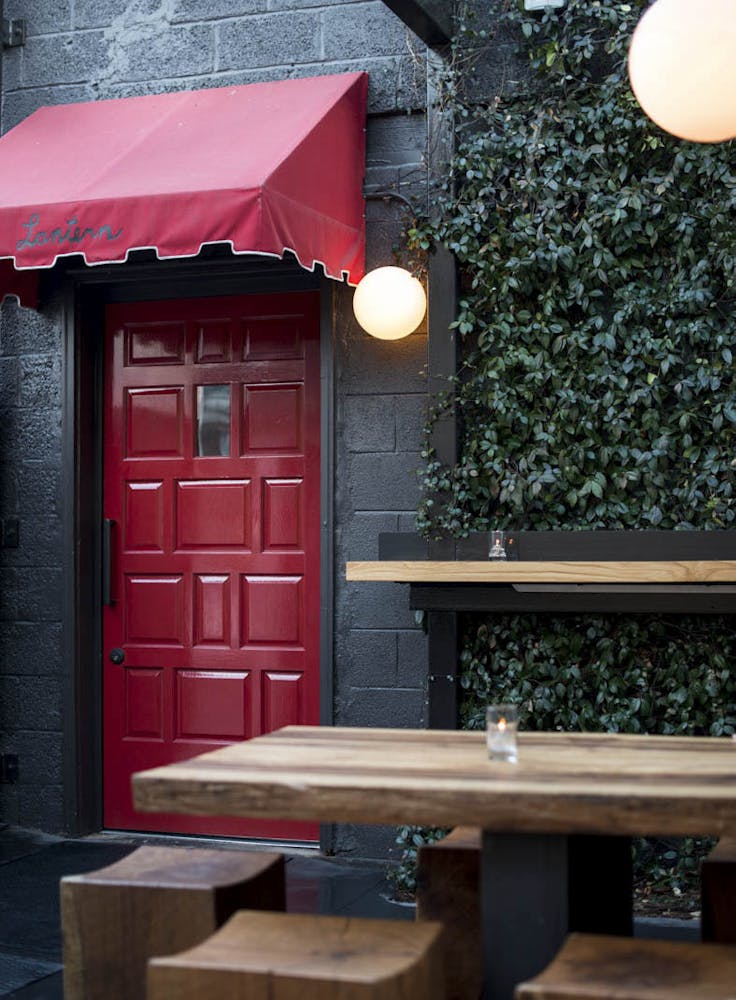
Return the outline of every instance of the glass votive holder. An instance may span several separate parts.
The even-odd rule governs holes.
[[[507,559],[507,554],[505,546],[506,540],[506,536],[505,531],[499,530],[492,530],[490,533],[490,541],[488,558],[492,560],[503,560]]]
[[[491,760],[502,761],[515,764],[518,760],[518,746],[517,742],[518,722],[518,709],[515,705],[503,704],[488,706],[486,713],[486,733],[488,753]]]

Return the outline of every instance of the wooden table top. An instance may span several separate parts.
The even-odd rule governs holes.
[[[580,833],[663,836],[718,835],[736,830],[736,739],[549,733],[520,733],[518,765],[489,761],[483,732],[290,726],[271,734],[221,748],[186,761],[139,773],[133,776],[134,803],[138,810],[376,824],[475,825],[499,832]]]
[[[351,581],[387,581],[417,583],[502,583],[511,582],[534,583],[594,583],[605,584],[628,583],[660,583],[667,584],[736,582],[736,560],[628,561],[603,561],[451,560],[382,560],[378,561],[350,562],[346,563],[346,580]]]

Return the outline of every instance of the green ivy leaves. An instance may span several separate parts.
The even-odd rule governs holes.
[[[427,500],[419,511],[420,530],[461,534],[493,524],[518,528],[726,528],[736,519],[733,458],[736,446],[733,339],[736,179],[733,144],[703,147],[670,139],[644,118],[628,87],[624,66],[629,36],[645,3],[614,5],[574,0],[540,17],[517,10],[510,15],[540,82],[470,111],[477,127],[460,131],[455,164],[456,190],[445,197],[440,221],[416,227],[409,236],[417,249],[442,242],[454,252],[463,273],[463,293],[456,325],[463,341],[463,362],[455,389],[463,431],[460,462],[450,470],[430,462],[423,478]]]
[[[425,533],[460,535],[492,526],[520,529],[733,528],[736,517],[736,399],[733,352],[736,293],[736,148],[733,143],[702,146],[671,139],[644,118],[629,89],[625,69],[628,41],[646,1],[624,4],[569,0],[564,7],[532,15],[518,7],[508,17],[529,59],[536,83],[457,114],[456,188],[446,183],[441,216],[410,231],[415,246],[449,245],[458,259],[463,283],[456,326],[462,338],[462,365],[454,386],[462,433],[459,464],[443,467],[426,448],[425,497],[417,519]],[[736,652],[733,634],[725,620],[543,618],[496,619],[469,636],[463,657],[463,724],[478,725],[486,701],[511,699],[533,706],[534,724],[544,728],[606,728],[664,732],[734,733],[736,684],[729,676]],[[472,25],[461,25],[460,44],[472,47]]]
[[[464,622],[461,660],[462,718],[463,728],[483,728],[486,703],[507,701],[520,705],[523,728],[536,730],[575,729],[591,731],[650,732],[723,736],[736,733],[736,679],[731,668],[736,659],[736,629],[731,618],[628,616],[497,616],[485,622],[468,615]]]

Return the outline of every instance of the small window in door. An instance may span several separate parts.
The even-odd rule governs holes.
[[[197,456],[228,456],[230,452],[230,384],[206,385],[197,387],[196,452]]]

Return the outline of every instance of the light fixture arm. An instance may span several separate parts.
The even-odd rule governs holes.
[[[365,191],[364,196],[365,200],[381,200],[388,201],[393,199],[404,204],[413,215],[416,213],[416,208],[407,197],[393,190],[388,189],[377,191]]]

